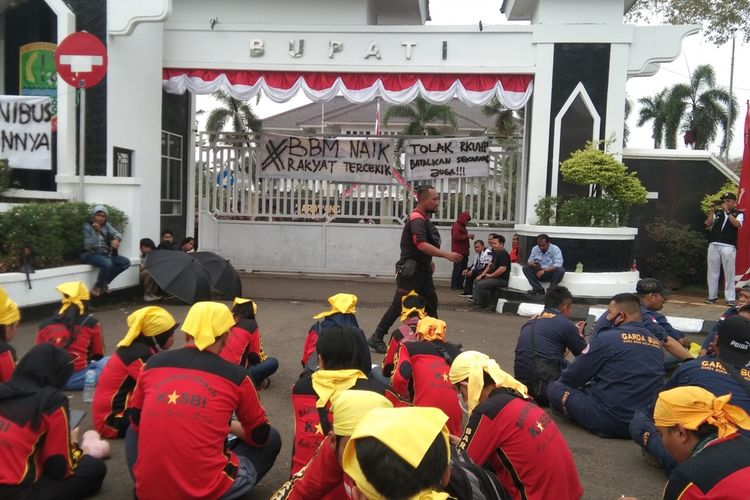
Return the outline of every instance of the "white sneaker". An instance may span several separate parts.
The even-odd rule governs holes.
[[[152,302],[161,300],[161,297],[157,295],[147,293],[143,295],[143,300],[146,302]]]

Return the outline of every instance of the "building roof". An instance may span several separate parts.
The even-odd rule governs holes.
[[[268,130],[278,129],[285,130],[311,128],[321,126],[321,108],[325,112],[324,122],[329,125],[359,125],[374,124],[377,107],[377,101],[372,101],[365,103],[351,103],[342,96],[338,96],[322,105],[318,103],[312,103],[268,117],[263,122],[263,129]],[[486,116],[481,112],[481,107],[471,107],[455,98],[449,105],[455,110],[458,123],[458,129],[463,130],[482,131],[493,128],[495,118]],[[408,118],[395,117],[388,121],[390,125],[402,126],[408,123]],[[385,115],[386,111],[391,105],[381,101],[381,117]]]

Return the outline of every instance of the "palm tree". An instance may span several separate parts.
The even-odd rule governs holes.
[[[385,112],[383,116],[383,123],[387,125],[389,120],[396,117],[400,117],[409,119],[409,123],[400,135],[414,136],[419,135],[441,135],[441,130],[435,126],[436,121],[453,129],[458,127],[455,111],[449,105],[433,105],[421,97],[418,97],[408,105],[397,105],[389,107]]]
[[[623,142],[623,147],[626,147],[629,139],[630,134],[630,130],[627,121],[632,112],[633,102],[627,95],[625,99],[624,114]]]
[[[514,136],[518,125],[514,111],[509,109],[501,104],[496,96],[490,102],[482,107],[482,113],[486,116],[490,117],[495,116],[494,133],[496,137],[508,139]]]
[[[665,136],[667,127],[668,117],[667,106],[669,89],[664,88],[652,97],[644,97],[637,100],[641,106],[638,116],[637,127],[643,127],[648,121],[652,121],[652,137],[654,140],[654,149],[660,149],[666,137],[667,148],[676,148],[676,143],[673,136],[671,141]],[[670,146],[671,142],[675,142],[675,144]]]
[[[732,116],[737,117],[738,105],[734,96],[730,96],[729,92],[716,86],[715,72],[711,65],[700,65],[691,73],[689,84],[676,84],[672,89],[669,96],[670,106],[679,116],[685,144],[697,149],[705,149],[717,139],[717,129],[722,128],[722,150],[729,132],[731,139],[731,124],[728,125],[730,106]]]
[[[213,141],[217,133],[222,131],[227,124],[227,122],[231,122],[233,130],[238,133],[259,132],[262,127],[262,120],[255,115],[248,103],[234,98],[223,91],[217,91],[211,95],[224,106],[212,110],[209,115],[206,124],[206,129],[216,134],[211,134],[211,140]]]

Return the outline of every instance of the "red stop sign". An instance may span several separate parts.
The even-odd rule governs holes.
[[[87,32],[77,32],[69,35],[58,45],[55,56],[56,68],[61,78],[70,85],[77,88],[87,88],[98,84],[106,75],[107,61],[106,47],[99,38]]]

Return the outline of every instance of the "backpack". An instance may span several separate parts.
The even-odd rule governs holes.
[[[469,457],[465,450],[461,450],[451,446],[450,472],[451,476],[447,489],[450,494],[459,500],[510,500],[510,496],[506,492],[493,473],[475,464]]]

